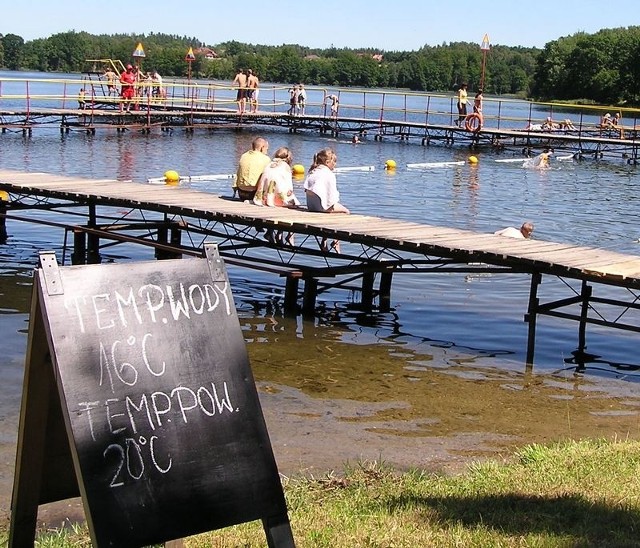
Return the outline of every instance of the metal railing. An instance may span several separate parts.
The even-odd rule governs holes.
[[[360,119],[374,122],[445,126],[453,126],[458,117],[457,99],[453,94],[423,93],[398,90],[335,88],[308,86],[306,90],[307,97],[304,115],[332,118],[330,96],[335,95],[338,99],[337,117]],[[567,122],[578,131],[589,129],[607,129],[600,123],[605,112],[621,114],[619,127],[636,130],[640,109],[557,103],[532,102],[513,98],[485,97],[483,103],[484,126],[502,130],[548,131],[567,130]],[[29,117],[30,112],[60,109],[121,109],[126,102],[119,94],[110,96],[105,92],[106,80],[96,80],[79,74],[77,78],[26,78],[4,77],[0,74],[0,113],[21,113]],[[136,83],[136,93],[132,102],[137,110],[173,109],[197,112],[238,111],[237,88],[226,82],[179,79],[165,79],[160,86],[151,80]],[[255,110],[259,113],[277,113],[286,114],[289,109],[289,86],[261,84]],[[253,105],[247,101],[244,112],[251,113]],[[84,98],[78,97],[83,88]]]

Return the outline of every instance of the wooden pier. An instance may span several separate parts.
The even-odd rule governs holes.
[[[197,82],[167,83],[162,98],[154,97],[142,88],[126,113],[125,104],[118,96],[105,96],[104,82],[80,81],[0,79],[0,133],[20,132],[27,137],[39,129],[52,128],[64,134],[83,132],[90,134],[105,131],[149,133],[155,131],[186,132],[226,130],[311,132],[349,139],[356,135],[363,139],[408,141],[422,145],[465,146],[472,148],[512,149],[526,156],[545,148],[551,148],[573,154],[578,158],[621,158],[635,165],[640,159],[640,111],[636,109],[617,109],[623,116],[620,125],[603,127],[599,122],[605,107],[571,105],[575,114],[571,126],[546,122],[568,106],[549,103],[537,103],[498,98],[484,98],[483,126],[470,131],[455,124],[459,116],[452,96],[397,91],[308,88],[309,97],[304,113],[289,113],[286,86],[261,86],[259,109],[255,112],[238,112],[234,88],[218,84]],[[340,109],[334,116],[326,101],[330,93],[340,97]],[[81,109],[75,94],[80,84],[85,86],[86,96]],[[4,94],[3,89],[24,89],[24,94]]]
[[[202,254],[204,242],[215,241],[228,264],[277,274],[285,279],[284,311],[313,315],[318,294],[331,288],[347,289],[358,295],[363,310],[390,310],[393,277],[406,272],[430,274],[484,272],[527,274],[531,279],[529,302],[525,317],[529,327],[527,362],[533,364],[537,315],[545,315],[579,322],[577,356],[585,350],[587,323],[640,333],[640,321],[637,317],[640,310],[640,256],[623,254],[596,248],[533,240],[520,240],[489,234],[362,215],[326,215],[295,209],[261,207],[229,198],[169,185],[162,186],[110,180],[88,180],[43,173],[28,173],[0,170],[0,190],[8,193],[8,199],[0,203],[0,236],[6,229],[6,220],[46,224],[64,231],[63,265],[68,258],[72,264],[96,263],[117,244],[132,244],[152,247],[158,259]],[[579,282],[579,291],[567,284],[568,298],[543,303],[538,291],[544,276]],[[596,296],[597,288],[620,288],[620,297]],[[327,241],[340,240],[340,252],[328,251]],[[600,306],[616,310],[612,320],[596,309]],[[26,214],[26,210],[48,210],[46,217]]]

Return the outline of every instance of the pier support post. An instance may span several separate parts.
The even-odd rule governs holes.
[[[303,316],[308,316],[313,315],[315,309],[317,294],[318,280],[314,278],[306,278],[305,281],[303,293],[303,303],[302,308]]]
[[[73,251],[71,255],[71,261],[72,265],[80,265],[86,263],[86,235],[85,231],[79,228],[73,228]]]
[[[393,273],[392,269],[385,272],[381,272],[380,278],[379,289],[379,308],[381,312],[389,312],[391,305],[391,288]]]
[[[156,241],[160,244],[169,245],[177,247],[181,246],[182,231],[178,223],[172,223],[166,222],[158,226],[156,236]],[[155,248],[155,257],[158,260],[173,259],[178,259],[182,258],[182,253]]]
[[[362,295],[361,304],[364,310],[371,311],[373,306],[373,291],[374,279],[375,277],[373,272],[364,272],[362,278]]]
[[[177,223],[173,223],[171,227],[170,234],[170,243],[172,246],[179,247],[181,246],[181,240],[182,232],[179,225]],[[182,259],[182,253],[177,252],[171,254],[171,257],[177,259]]]
[[[7,201],[0,195],[0,244],[5,244],[8,238],[8,234],[6,228],[6,223]]]
[[[589,303],[592,293],[592,287],[584,280],[582,281],[581,296],[581,310],[579,326],[578,343],[578,349],[579,355],[583,355],[586,348],[586,326],[588,317]]]
[[[284,308],[285,315],[295,315],[297,312],[297,301],[299,285],[299,277],[290,275],[286,277],[285,289]]]
[[[163,224],[158,226],[156,234],[156,241],[160,244],[168,244],[168,228],[167,224]],[[156,247],[155,250],[155,258],[158,260],[163,260],[169,258],[167,251]]]
[[[538,288],[542,277],[539,272],[533,272],[531,279],[531,284],[529,302],[527,314],[525,316],[525,321],[528,322],[528,336],[526,362],[527,368],[533,365],[535,346],[536,323],[539,300],[537,296]]]
[[[99,248],[100,248],[100,239],[97,234],[87,233],[87,254],[86,258],[87,264],[99,264],[101,260]],[[95,229],[97,225],[96,220],[96,204],[89,204],[89,221],[88,226]]]

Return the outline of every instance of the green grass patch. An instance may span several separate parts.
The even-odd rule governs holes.
[[[590,440],[542,445],[530,445],[520,451],[508,462],[493,461],[469,466],[465,473],[454,476],[435,475],[419,470],[399,473],[380,463],[362,463],[346,468],[342,474],[329,474],[322,478],[286,479],[284,485],[293,533],[298,547],[473,547],[640,547],[640,443]],[[254,522],[192,537],[184,541],[188,548],[264,547],[267,542],[260,522]],[[37,546],[46,547],[88,546],[86,531],[75,528],[39,533]],[[6,542],[6,531],[0,534],[0,543]]]

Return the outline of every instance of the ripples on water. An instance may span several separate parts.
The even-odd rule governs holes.
[[[292,149],[295,162],[308,167],[315,151],[329,145],[337,150],[340,166],[375,166],[375,172],[347,172],[337,176],[343,202],[355,213],[489,232],[530,219],[535,223],[534,238],[600,247],[637,254],[640,231],[637,227],[639,200],[637,168],[618,160],[557,162],[547,171],[528,170],[515,163],[496,163],[496,158],[518,158],[513,152],[474,151],[480,164],[426,169],[406,169],[406,163],[438,162],[467,159],[471,152],[464,146],[449,148],[369,139],[355,146],[346,139],[267,132],[271,152],[284,144]],[[528,326],[523,321],[529,293],[529,277],[513,275],[396,275],[392,291],[392,314],[367,315],[358,310],[344,292],[322,294],[316,323],[296,327],[300,340],[328,329],[339,331],[341,340],[360,345],[374,341],[405,346],[429,356],[430,367],[436,354],[442,367],[462,361],[523,367]],[[7,169],[48,172],[85,177],[143,181],[173,168],[182,175],[234,173],[239,155],[247,149],[256,133],[226,131],[200,132],[190,135],[178,131],[146,135],[132,132],[123,135],[101,132],[91,137],[79,132],[61,136],[54,130],[35,130],[31,138],[12,133],[0,136],[0,165]],[[1,250],[0,260],[3,300],[15,291],[17,304],[4,304],[2,313],[16,320],[2,331],[23,331],[28,289],[24,276],[31,271],[39,250],[62,245],[62,234],[38,227],[9,223],[10,243]],[[230,268],[240,316],[260,318],[279,317],[282,298],[281,279]],[[561,370],[577,345],[577,323],[539,317],[536,350],[536,368]],[[588,326],[588,350],[620,365],[636,362],[632,335]],[[230,180],[190,184],[194,188],[229,196]],[[605,365],[594,374],[627,375],[633,371]],[[394,159],[399,167],[395,173],[382,170],[385,160]],[[131,258],[140,258],[140,250],[131,249]],[[543,289],[553,288],[553,281],[545,281]]]

